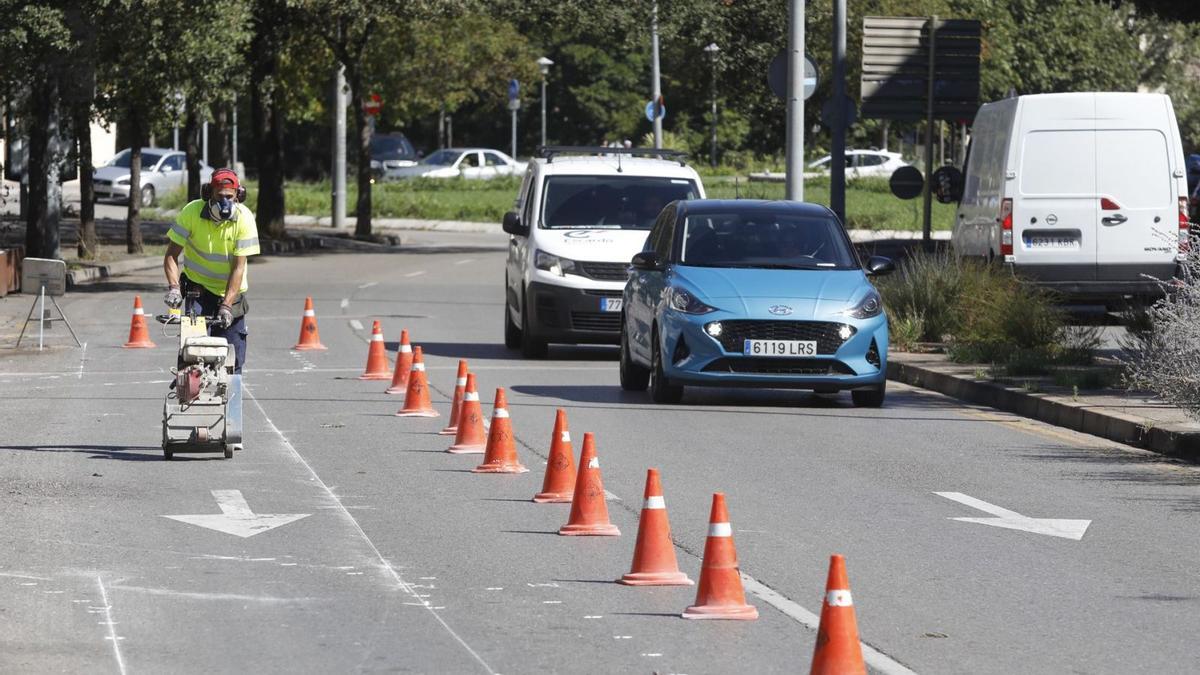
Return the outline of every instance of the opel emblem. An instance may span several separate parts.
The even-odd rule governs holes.
[[[1056,215],[1052,213],[1046,217],[1046,223],[1049,225],[1054,225],[1059,221]]]
[[[769,313],[780,316],[790,315],[793,311],[792,307],[785,305],[773,305],[768,308]]]

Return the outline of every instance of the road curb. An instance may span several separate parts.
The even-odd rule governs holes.
[[[934,391],[975,404],[984,405],[1051,424],[1193,462],[1200,462],[1200,431],[1173,425],[1161,425],[1150,419],[1118,412],[1048,394],[1031,392],[986,381],[980,381],[905,362],[892,356],[887,363],[887,379]]]
[[[161,267],[164,259],[160,256],[150,256],[104,263],[78,263],[85,266],[67,271],[67,285],[69,289],[73,287],[127,274]],[[291,239],[281,240],[262,239],[260,243],[261,255],[285,254],[315,248],[327,248],[325,238],[303,236]]]

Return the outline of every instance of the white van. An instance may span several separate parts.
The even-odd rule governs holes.
[[[1022,96],[982,105],[975,119],[952,241],[956,254],[1001,261],[1022,276],[1063,293],[1067,298],[1113,300],[1128,295],[1153,297],[1162,293],[1151,278],[1171,279],[1186,248],[1188,228],[1185,168],[1180,136],[1171,101],[1166,95],[1133,93],[1066,93]]]
[[[505,280],[504,336],[506,346],[530,358],[545,357],[548,343],[619,343],[622,295],[631,258],[642,249],[647,235],[664,206],[673,201],[706,197],[699,175],[681,159],[684,153],[651,149],[546,147],[528,166],[516,202],[516,210],[504,215],[504,231],[510,234]]]

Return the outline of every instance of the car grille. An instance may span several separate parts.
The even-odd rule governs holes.
[[[570,316],[573,329],[578,330],[616,333],[620,333],[620,312],[596,312],[572,311]]]
[[[816,341],[818,354],[834,354],[845,341],[839,334],[844,324],[833,322],[756,320],[721,320],[722,332],[718,340],[726,352],[742,353],[745,339]],[[851,337],[857,331],[853,326],[849,326]]]
[[[580,265],[585,275],[593,279],[608,281],[625,281],[628,277],[628,271],[629,263],[613,262],[579,262]]]
[[[711,362],[703,368],[703,372],[726,373],[796,375],[823,376],[854,375],[854,371],[847,365],[835,359],[802,359],[745,357],[743,358],[720,358]]]
[[[591,296],[611,298],[619,298],[623,297],[623,291],[619,290],[607,290],[589,289],[584,291],[585,294]]]
[[[96,185],[109,186],[112,184],[112,180],[100,179],[94,179],[93,183]]]

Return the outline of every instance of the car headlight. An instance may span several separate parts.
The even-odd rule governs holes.
[[[538,250],[535,255],[535,268],[548,271],[561,277],[567,274],[579,274],[577,265],[575,261],[548,253],[544,251]]]
[[[689,314],[705,314],[716,310],[716,308],[710,306],[700,301],[690,293],[682,288],[674,287],[670,287],[668,291],[669,295],[669,303],[672,308],[678,311]]]
[[[853,305],[849,307],[841,313],[856,319],[865,319],[877,316],[882,312],[882,299],[878,292],[872,287],[863,298]]]
[[[114,185],[129,185],[130,179],[128,178],[124,178],[114,181]]]

